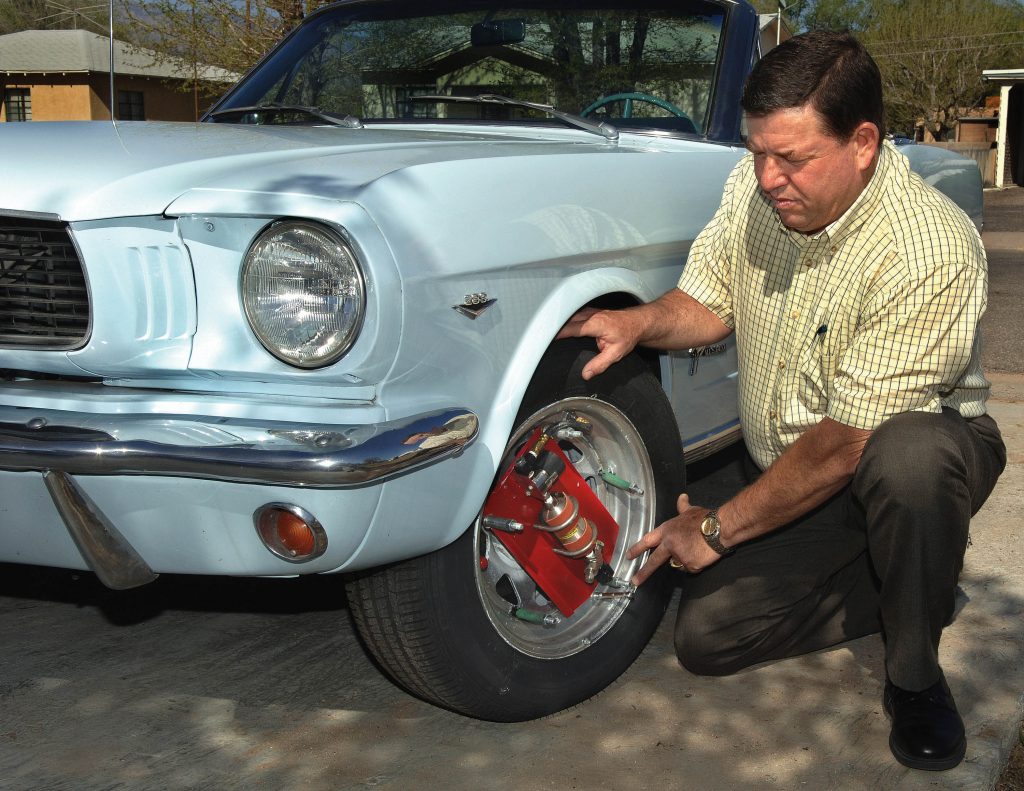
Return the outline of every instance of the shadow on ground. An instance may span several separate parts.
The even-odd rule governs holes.
[[[672,652],[671,614],[635,665],[603,694],[573,709],[530,723],[498,724],[470,720],[419,702],[386,680],[362,651],[350,624],[340,579],[254,580],[164,577],[146,589],[116,593],[105,590],[90,574],[0,566],[0,775],[4,789],[304,789],[425,788],[788,789],[991,788],[1007,750],[1005,708],[1019,700],[1024,647],[1019,631],[1024,599],[1017,573],[1021,560],[986,531],[981,520],[962,582],[969,601],[943,640],[943,661],[967,722],[970,744],[966,764],[943,775],[916,773],[894,764],[886,745],[888,727],[881,709],[882,647],[878,637],[868,637],[826,652],[768,665],[728,678],[699,678],[680,668]],[[740,484],[740,456],[723,453],[691,471],[690,493],[697,502],[718,503]],[[991,522],[1020,512],[1015,500],[996,497]]]

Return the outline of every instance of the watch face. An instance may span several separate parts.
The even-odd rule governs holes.
[[[701,531],[704,536],[712,536],[718,533],[720,528],[718,521],[712,517],[709,516],[704,518],[701,524]]]

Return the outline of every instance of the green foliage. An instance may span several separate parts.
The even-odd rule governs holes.
[[[939,3],[928,0],[897,0],[896,2],[876,3],[874,18],[862,37],[882,71],[890,129],[908,134],[921,119],[936,139],[944,139],[966,109],[977,105],[989,88],[982,80],[982,70],[1019,66],[1024,45],[1024,5],[1002,0],[949,0]]]
[[[856,0],[849,2],[842,0],[819,0],[808,5],[799,19],[803,30],[846,30],[857,33],[869,27],[873,18],[874,5],[868,0]]]
[[[982,70],[1019,67],[1024,53],[1024,4],[1017,0],[854,0],[799,0],[785,5],[785,15],[796,30],[850,30],[865,42],[882,71],[890,131],[910,135],[921,121],[938,140],[946,137],[966,110],[977,105],[991,87],[982,81]],[[760,13],[777,13],[777,0],[754,0]]]
[[[866,28],[870,22],[872,14],[872,3],[868,0],[854,0],[850,3],[843,0],[789,0],[783,3],[783,14],[791,29],[801,32],[820,29],[860,31]],[[779,2],[775,0],[755,0],[751,3],[760,14],[776,15],[779,10]]]

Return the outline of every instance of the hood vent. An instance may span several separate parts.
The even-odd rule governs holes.
[[[83,346],[89,334],[90,316],[88,289],[82,266],[65,224],[55,221],[15,218],[0,216],[0,348],[16,348],[40,350],[70,350]]]

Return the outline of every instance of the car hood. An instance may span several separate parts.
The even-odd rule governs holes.
[[[340,127],[159,123],[61,122],[57,123],[4,124],[0,130],[0,211],[57,215],[67,221],[162,214],[178,197],[192,190],[283,192],[344,199],[385,174],[410,166],[443,160],[616,149],[614,145],[585,133],[531,127],[529,138],[473,130],[437,131],[384,127],[352,129]]]

